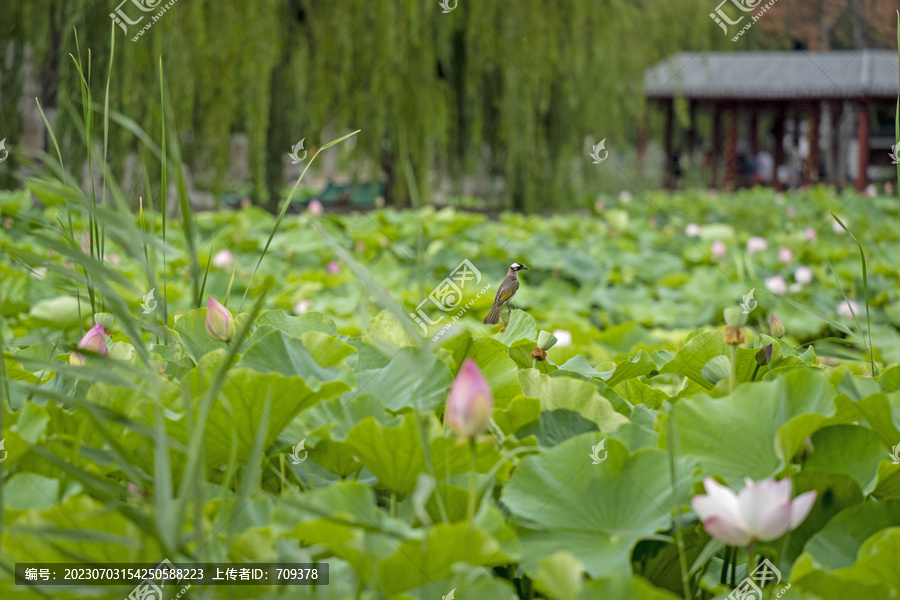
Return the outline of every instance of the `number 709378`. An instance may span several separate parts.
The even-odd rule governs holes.
[[[277,577],[279,580],[284,579],[318,579],[318,569],[304,569],[300,568],[296,569],[285,569],[277,568]]]

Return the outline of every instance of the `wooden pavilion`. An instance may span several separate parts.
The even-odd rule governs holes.
[[[778,174],[786,172],[786,149],[790,151],[797,185],[824,181],[841,184],[851,175],[857,190],[863,190],[874,173],[886,172],[894,139],[894,111],[900,89],[897,53],[889,50],[820,51],[771,51],[696,53],[684,52],[669,57],[648,68],[644,75],[645,97],[660,106],[665,114],[664,139],[665,164],[664,186],[674,187],[682,152],[693,158],[698,141],[698,113],[705,110],[709,115],[706,164],[710,187],[719,187],[719,161],[724,158],[724,189],[755,183],[781,188],[790,183]],[[754,157],[768,153],[772,179],[748,177],[743,156]],[[687,108],[688,126],[679,128],[676,148],[676,102]],[[638,138],[639,162],[646,144],[645,124]],[[760,140],[760,123],[764,123],[765,140]],[[722,134],[723,113],[725,117],[724,141]]]

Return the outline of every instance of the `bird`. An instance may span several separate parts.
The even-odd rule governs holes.
[[[516,293],[519,287],[517,272],[521,270],[528,270],[527,267],[515,261],[509,268],[508,273],[499,287],[491,309],[482,323],[492,325],[498,323],[502,306],[505,302],[509,311],[509,302]]]

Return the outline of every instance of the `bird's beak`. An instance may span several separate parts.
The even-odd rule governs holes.
[[[529,270],[526,266],[522,265],[522,269],[525,270]]]

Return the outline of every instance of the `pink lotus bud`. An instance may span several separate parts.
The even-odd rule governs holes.
[[[98,323],[93,327],[82,337],[77,346],[80,349],[85,350],[103,356],[108,356],[109,354],[106,343],[106,335],[102,323]],[[77,352],[71,352],[69,359],[70,364],[74,366],[82,366],[84,363],[84,356]]]
[[[227,249],[223,249],[218,252],[213,258],[212,262],[214,266],[218,268],[225,269],[231,268],[234,258],[231,252]]]
[[[878,190],[877,192],[877,187],[873,184],[869,184],[865,189],[865,195],[870,198],[873,198],[877,196]]]
[[[815,229],[811,227],[806,227],[804,235],[806,240],[808,241],[812,241],[817,237],[817,233]]]
[[[801,285],[805,285],[811,283],[813,279],[813,275],[812,271],[809,267],[805,266],[801,266],[796,269],[794,275],[795,281]]]
[[[491,389],[474,360],[468,357],[460,369],[451,387],[446,405],[445,422],[448,427],[462,438],[470,439],[486,430],[492,415],[494,403]]]
[[[321,216],[324,212],[324,208],[321,202],[317,199],[313,199],[309,202],[308,209],[311,214],[315,216]]]
[[[781,480],[769,479],[756,483],[745,477],[745,488],[736,494],[709,476],[703,481],[707,494],[694,496],[691,501],[692,507],[710,535],[730,546],[745,547],[757,541],[772,541],[797,528],[807,516],[815,503],[817,491],[809,491],[791,499],[792,485],[790,477]]]
[[[701,232],[701,228],[698,224],[694,223],[688,223],[685,228],[685,235],[692,237],[699,236]]]
[[[784,336],[786,331],[784,325],[774,315],[770,315],[770,336],[781,339]]]
[[[207,311],[205,325],[207,333],[215,340],[225,342],[229,341],[235,335],[235,327],[232,315],[228,309],[210,297],[208,301]]]
[[[790,249],[786,247],[782,247],[779,249],[778,258],[779,262],[785,264],[790,263],[793,259],[793,255]]]
[[[339,262],[335,261],[330,261],[326,268],[327,272],[331,274],[336,274],[340,272],[341,266]]]
[[[764,238],[757,236],[753,236],[748,239],[746,247],[746,251],[751,254],[761,252],[767,249],[767,242]]]
[[[779,295],[783,295],[787,293],[787,285],[783,277],[776,275],[766,280],[766,286],[767,290],[774,294]]]
[[[712,252],[715,257],[720,258],[725,256],[727,252],[726,246],[721,240],[716,240],[712,243],[711,248]]]

